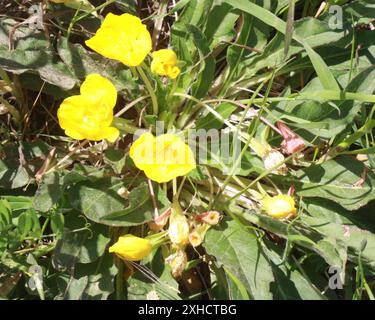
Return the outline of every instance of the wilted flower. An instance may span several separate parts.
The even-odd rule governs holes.
[[[200,224],[195,227],[195,228],[189,235],[189,241],[192,246],[195,247],[199,246],[203,241],[206,233],[210,227],[210,225],[208,224]]]
[[[292,196],[279,194],[279,195],[272,197],[266,196],[264,200],[262,200],[262,210],[267,214],[276,219],[281,219],[291,217],[296,215],[296,211],[295,202]]]
[[[199,246],[203,241],[203,239],[199,233],[195,230],[193,230],[189,235],[189,241],[192,246],[195,247]]]
[[[266,170],[270,169],[274,167],[279,164],[280,164],[277,168],[272,171],[272,173],[283,175],[284,175],[288,172],[288,168],[286,167],[285,163],[282,163],[285,159],[282,153],[274,149],[270,149],[272,150],[267,151],[263,159],[264,166]]]
[[[129,155],[133,160],[136,166],[141,170],[143,170],[148,178],[159,183],[167,182],[179,176],[183,176],[187,174],[196,167],[194,155],[190,147],[186,144],[177,136],[170,134],[161,135],[155,138],[151,133],[144,133],[134,142],[130,149]]]
[[[152,72],[162,76],[167,76],[172,79],[175,79],[180,73],[180,69],[176,66],[177,62],[177,57],[174,51],[169,49],[160,49],[162,50],[154,51],[152,55],[153,59],[151,63],[151,70]]]
[[[198,215],[197,214],[196,220],[206,223],[210,225],[217,225],[220,220],[220,213],[216,211],[206,211],[208,212],[204,212]]]
[[[148,223],[151,230],[155,231],[159,231],[161,229],[166,225],[171,214],[171,208],[169,208],[163,213],[152,221]]]
[[[118,189],[117,194],[121,197],[125,199],[128,199],[130,193],[128,189],[126,187],[122,187]]]
[[[174,210],[172,210],[172,213],[170,217],[169,224],[168,234],[170,239],[173,244],[179,247],[183,247],[184,246],[188,243],[189,233],[189,225],[187,220],[184,214],[181,213]]]
[[[177,250],[177,251],[166,258],[166,263],[170,265],[172,270],[172,276],[176,278],[181,276],[186,266],[187,262],[187,258],[186,254],[184,250]]]
[[[80,95],[72,96],[65,99],[60,106],[57,113],[60,126],[65,130],[65,134],[76,140],[87,139],[97,141],[104,139],[114,142],[119,137],[119,130],[111,125],[113,118],[113,109],[115,106],[117,98],[117,91],[113,84],[107,79],[97,74],[91,74],[87,76],[80,89]]]
[[[118,241],[109,248],[109,253],[114,253],[124,260],[133,261],[137,261],[141,260],[151,253],[152,248],[152,244],[150,240],[143,238],[138,237],[128,234],[123,236],[119,237]]]
[[[117,15],[110,13],[105,17],[103,24],[97,31],[94,37],[85,42],[87,46],[102,55],[108,58],[120,61],[128,66],[137,66],[141,64],[153,47],[151,37],[146,27],[138,17],[126,13],[121,15]]]
[[[291,154],[296,153],[304,149],[305,145],[305,144],[302,138],[298,136],[298,135],[282,122],[277,122],[276,124],[280,132],[283,137],[283,140],[281,144],[282,151],[286,154],[290,155]]]

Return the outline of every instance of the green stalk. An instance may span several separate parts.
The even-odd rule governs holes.
[[[145,85],[148,91],[151,98],[153,107],[153,111],[154,115],[158,115],[158,104],[156,96],[153,88],[150,81],[144,72],[142,68],[142,67],[137,66],[136,69],[137,70]]]

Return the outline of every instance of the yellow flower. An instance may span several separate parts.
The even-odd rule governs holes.
[[[130,234],[126,234],[128,235],[121,236],[116,243],[109,248],[109,253],[114,253],[124,260],[133,261],[137,261],[141,260],[151,253],[152,247],[150,240],[142,238],[140,238]]]
[[[60,106],[57,113],[60,126],[65,130],[66,135],[78,140],[85,139],[97,141],[104,139],[114,142],[119,137],[119,132],[117,128],[111,126],[113,118],[113,109],[116,103],[117,97],[117,91],[113,84],[107,79],[97,74],[89,74],[80,88],[80,95],[72,96],[64,100]]]
[[[175,79],[180,73],[180,69],[176,66],[177,62],[177,57],[174,51],[169,49],[162,49],[152,53],[153,59],[151,65],[151,70],[152,72],[162,76],[167,76],[173,79]]]
[[[168,235],[170,239],[173,244],[179,247],[182,247],[188,243],[189,237],[189,225],[187,220],[184,214],[176,211],[172,210],[172,213],[170,217],[169,227],[168,231]]]
[[[196,167],[194,155],[190,147],[186,144],[177,136],[170,134],[161,135],[155,138],[151,133],[143,133],[131,146],[129,155],[140,170],[143,170],[148,178],[159,183],[167,182],[179,176],[183,176],[187,174]]]
[[[262,202],[262,210],[263,210],[269,215],[275,218],[280,219],[286,218],[288,217],[295,216],[296,214],[295,202],[293,198],[291,196],[285,195],[276,195],[278,196],[271,197],[267,196]]]
[[[151,37],[146,27],[138,17],[126,13],[121,15],[117,15],[109,13],[105,18],[103,23],[94,36],[85,42],[87,46],[102,55],[108,58],[120,61],[127,66],[137,66],[141,64],[151,50],[152,48],[152,44]]]

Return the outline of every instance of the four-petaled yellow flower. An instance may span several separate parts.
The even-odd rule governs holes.
[[[151,133],[143,133],[131,146],[129,155],[140,170],[143,170],[148,178],[159,183],[167,182],[179,176],[183,176],[187,174],[196,167],[196,164],[193,152],[187,144],[177,136],[172,134],[166,134],[160,135],[155,138]]]
[[[114,253],[124,260],[133,261],[137,261],[141,260],[150,254],[152,250],[152,244],[150,240],[143,238],[138,237],[128,234],[123,236],[119,237],[118,241],[109,248],[109,253]]]
[[[262,202],[262,210],[269,215],[277,219],[282,219],[295,216],[296,212],[295,202],[292,197],[288,195],[283,195],[282,194],[272,197],[267,196]]]
[[[138,17],[126,13],[121,15],[117,15],[109,13],[105,18],[103,23],[94,36],[85,42],[87,46],[105,57],[119,61],[128,66],[137,66],[141,64],[153,47],[151,37],[146,27]]]
[[[175,79],[180,73],[180,69],[176,66],[177,62],[177,57],[174,51],[169,49],[162,49],[152,53],[153,59],[151,63],[151,70],[152,72],[162,76],[167,76],[171,78],[171,79]]]
[[[111,125],[113,118],[113,109],[116,103],[117,97],[117,91],[113,84],[107,79],[97,74],[91,74],[87,76],[80,89],[80,95],[72,96],[64,100],[60,106],[57,113],[60,126],[65,130],[65,134],[76,140],[86,139],[96,141],[106,139],[112,143],[119,137],[119,130]]]

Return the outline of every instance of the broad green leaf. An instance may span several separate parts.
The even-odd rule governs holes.
[[[162,253],[162,247],[153,252],[148,262],[144,265],[142,267],[149,270],[147,275],[134,268],[136,272],[127,280],[128,288],[127,288],[129,300],[180,300],[177,280],[172,277],[170,266],[165,263]]]
[[[301,218],[303,222],[313,229],[324,235],[324,237],[334,239],[348,247],[350,258],[356,262],[360,249],[361,244],[363,240],[367,240],[367,245],[365,249],[362,253],[362,258],[366,264],[374,269],[375,267],[375,237],[373,233],[373,218],[371,214],[375,206],[375,202],[371,202],[368,206],[354,213],[344,209],[330,200],[322,199],[306,199],[307,203],[306,210],[310,215],[303,215]]]
[[[58,172],[54,171],[43,176],[43,180],[39,186],[34,198],[33,202],[33,206],[35,210],[42,212],[47,212],[52,209],[52,208],[58,201],[62,195],[63,188],[62,181]]]
[[[77,263],[72,274],[66,273],[58,275],[57,281],[61,294],[54,299],[73,300],[106,300],[110,294],[114,291],[114,278],[116,274],[116,268],[114,264],[114,260],[112,255],[106,253],[94,262],[87,264]]]
[[[282,251],[279,247],[269,241],[265,241],[267,250],[267,255],[271,261],[272,271],[276,280],[271,284],[271,288],[274,295],[274,299],[293,300],[324,300],[325,298],[310,280],[302,274],[295,264],[294,265],[291,261],[283,262]],[[321,278],[320,274],[315,274],[314,280]]]
[[[365,169],[364,164],[347,156],[341,156],[334,160],[330,160],[320,165],[311,165],[310,167],[296,171],[292,176],[283,177],[281,182],[287,186],[295,185],[298,196],[305,197],[317,197],[326,198],[338,203],[343,207],[349,210],[355,210],[365,205],[370,201],[375,199],[375,193],[373,189],[375,184],[375,175],[371,172],[367,173],[365,181],[361,183],[361,178]],[[279,177],[274,177],[279,181]]]
[[[231,7],[225,3],[221,3],[213,6],[211,11],[209,12],[206,27],[204,32],[206,37],[210,44],[210,48],[212,49],[218,45],[223,41],[231,41],[235,36],[235,29],[234,31],[235,24],[238,18],[238,15],[231,12]]]
[[[108,228],[98,224],[87,224],[85,217],[76,213],[70,213],[65,219],[64,231],[62,237],[58,241],[53,254],[53,264],[56,269],[72,269],[76,263],[91,263],[101,256],[102,256],[109,241],[108,232]]]
[[[14,73],[19,74],[29,71],[33,73],[37,73],[42,79],[51,84],[58,86],[67,90],[73,88],[76,83],[76,79],[69,71],[64,64],[58,57],[54,50],[52,45],[45,37],[44,32],[36,32],[32,29],[24,26],[17,28],[12,37],[10,42],[14,43],[14,49],[9,50],[9,33],[11,28],[15,26],[15,21],[11,19],[2,20],[2,27],[0,30],[0,65],[3,69]]]
[[[92,182],[83,182],[75,184],[68,192],[68,198],[74,208],[81,211],[91,220],[100,223],[112,226],[130,226],[142,224],[148,221],[152,220],[154,210],[152,200],[149,194],[148,188],[146,184],[142,184],[130,191],[128,201],[117,194],[117,192],[121,187],[125,186],[122,180],[114,178],[98,179]],[[158,209],[162,212],[170,205],[163,191],[159,187],[155,191],[155,196],[157,201]]]
[[[272,295],[270,291],[270,285],[274,280],[271,268],[257,239],[255,234],[250,231],[247,231],[245,227],[238,222],[233,220],[225,220],[221,222],[219,227],[209,230],[206,236],[204,245],[208,254],[212,255],[217,259],[218,263],[222,265],[238,278],[248,291],[253,298],[258,299],[271,299]]]
[[[121,63],[115,61],[111,61],[95,53],[89,52],[81,44],[70,44],[66,38],[61,38],[58,45],[58,54],[64,62],[67,68],[77,79],[82,80],[89,74],[93,73],[97,73],[109,79],[115,85],[118,90],[124,90],[122,89],[132,90],[136,88],[136,85],[131,75],[131,71]]]

